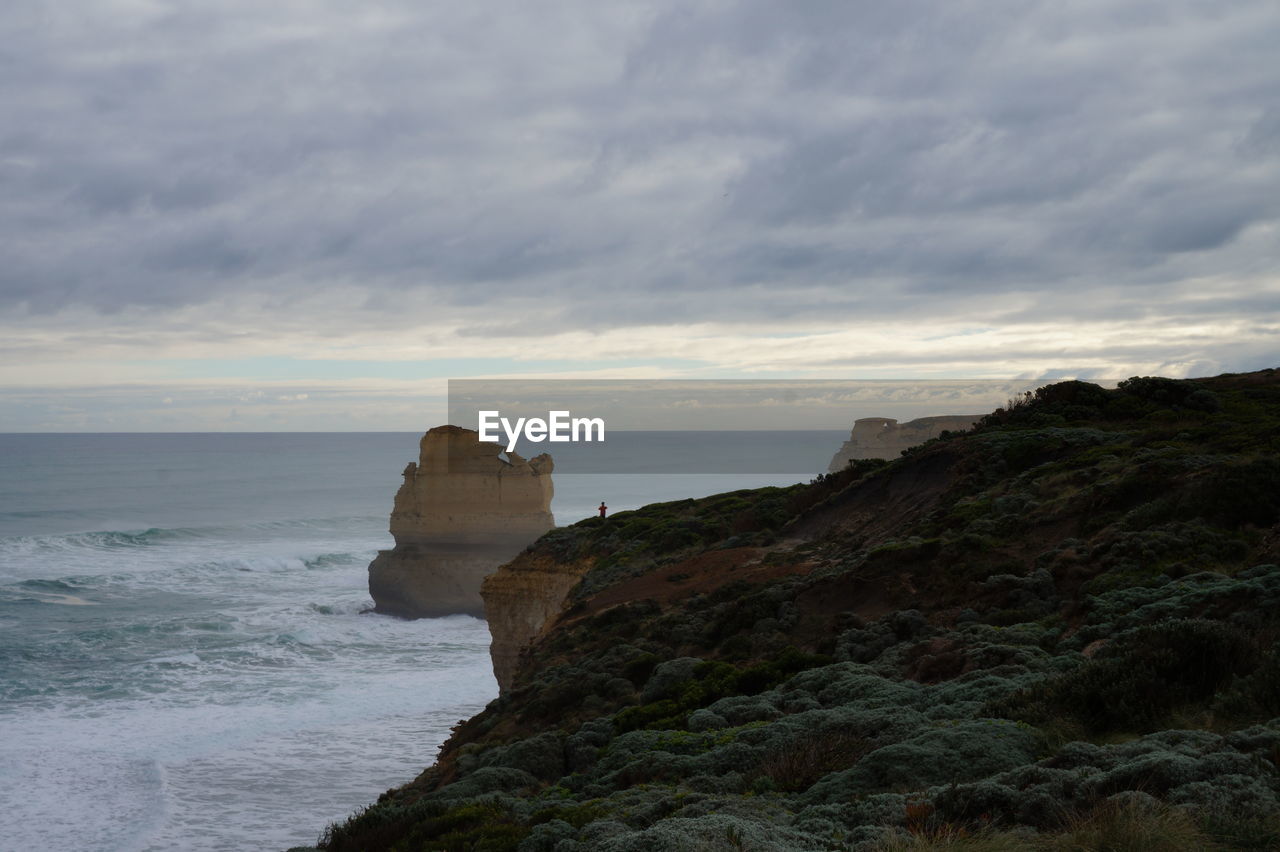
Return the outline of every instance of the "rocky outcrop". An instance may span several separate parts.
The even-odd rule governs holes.
[[[501,690],[506,691],[512,684],[521,652],[535,643],[551,626],[562,611],[569,592],[590,567],[590,559],[566,564],[542,555],[524,553],[484,579],[481,592],[484,602],[485,616],[492,636],[491,653],[495,675]]]
[[[419,460],[406,466],[389,521],[395,549],[380,552],[369,568],[369,588],[377,612],[411,618],[432,617],[461,613],[483,616],[480,584],[485,577],[555,525],[550,507],[553,494],[551,457],[545,454],[526,460],[495,443],[481,442],[474,430],[442,425],[427,432],[421,440]]]
[[[827,470],[836,472],[846,467],[850,461],[862,459],[893,459],[899,457],[903,450],[939,436],[943,431],[966,431],[984,415],[947,415],[921,418],[899,424],[896,419],[876,417],[856,419],[850,437],[833,457]]]

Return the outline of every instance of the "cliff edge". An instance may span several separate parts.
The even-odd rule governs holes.
[[[514,453],[505,453],[497,443],[481,442],[476,431],[451,425],[430,429],[420,441],[419,461],[409,463],[403,473],[404,481],[396,494],[389,527],[396,543],[393,550],[381,551],[369,567],[369,588],[377,612],[411,618],[434,617],[459,613],[483,616],[480,586],[483,578],[555,525],[550,508],[553,493],[551,456],[545,454],[526,460]]]

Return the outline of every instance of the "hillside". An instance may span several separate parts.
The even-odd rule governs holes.
[[[514,573],[551,570],[580,576],[552,629],[513,662],[508,688],[484,712],[457,727],[432,768],[323,836],[320,848],[331,850],[537,850],[1028,849],[1280,849],[1280,370],[1196,380],[1131,379],[1113,391],[1077,381],[1051,385],[984,418],[973,430],[932,440],[892,462],[862,462],[809,484],[666,503],[554,530],[502,570]]]

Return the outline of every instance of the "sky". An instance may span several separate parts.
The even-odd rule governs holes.
[[[669,2],[326,0],[7,0],[0,22],[0,431],[424,430],[442,418],[448,378],[946,378],[1033,379],[1208,375],[1280,364],[1280,6],[1272,0],[1079,0],[1075,2],[673,0]]]

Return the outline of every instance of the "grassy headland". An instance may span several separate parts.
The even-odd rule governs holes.
[[[1197,380],[1131,379],[1113,391],[1077,381],[1051,385],[988,416],[970,432],[943,436],[890,462],[865,462],[807,485],[746,491],[657,505],[554,530],[521,557],[577,565],[586,571],[554,629],[524,656],[513,687],[453,733],[433,767],[321,837],[326,850],[519,850],[523,852],[832,849],[1274,849],[1280,839],[1280,370]]]

